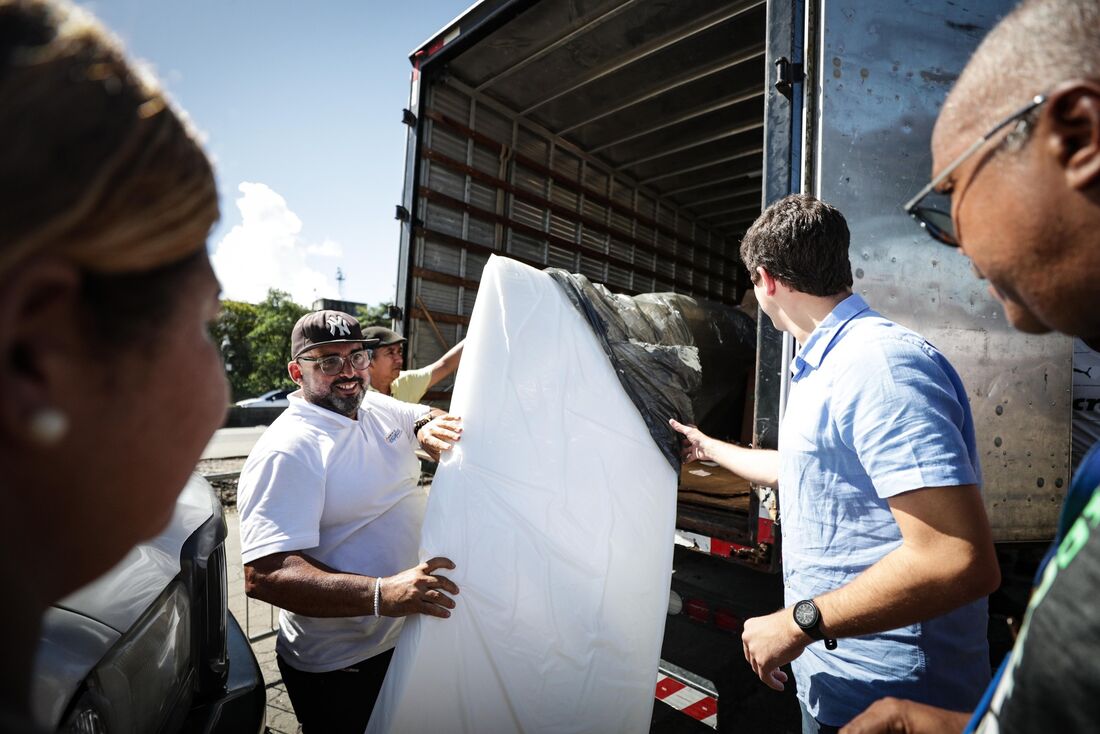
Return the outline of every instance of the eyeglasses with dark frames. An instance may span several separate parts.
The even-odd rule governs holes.
[[[997,133],[1011,124],[1019,121],[1048,100],[1048,94],[1035,95],[1030,102],[1012,113],[995,125],[970,146],[904,205],[903,210],[916,220],[932,238],[946,245],[953,247],[959,246],[951,213],[951,194],[938,192],[936,188],[942,184],[945,180]]]
[[[327,376],[336,376],[342,372],[345,362],[349,362],[353,370],[362,371],[370,365],[370,356],[368,350],[357,350],[344,357],[337,355],[332,355],[321,358],[298,357],[297,360],[317,363],[322,373]]]

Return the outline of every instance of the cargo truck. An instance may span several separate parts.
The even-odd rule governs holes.
[[[948,355],[965,380],[976,422],[986,504],[1002,563],[1003,587],[991,598],[991,649],[997,657],[1011,644],[1011,622],[1022,614],[1033,570],[1053,532],[1070,473],[1071,343],[1066,337],[1017,334],[963,257],[928,239],[899,207],[930,178],[930,130],[943,99],[979,40],[1014,3],[999,0],[483,0],[411,52],[412,90],[403,118],[408,129],[395,314],[414,366],[430,363],[464,335],[482,268],[490,254],[503,254],[534,266],[563,268],[626,294],[668,291],[735,306],[752,287],[737,255],[740,237],[765,205],[792,192],[809,192],[841,208],[851,225],[854,289],[885,315],[917,330]],[[743,619],[781,607],[780,555],[782,512],[773,493],[710,467],[690,466],[684,473],[678,502],[675,568],[657,697],[654,731],[690,730],[693,718],[719,730],[798,731],[798,713],[790,698],[765,689],[745,665],[738,637]],[[795,343],[773,329],[767,317],[758,318],[756,360],[737,409],[709,431],[728,439],[774,449]]]

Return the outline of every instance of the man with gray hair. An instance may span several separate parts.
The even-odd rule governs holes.
[[[1100,346],[1100,121],[1100,3],[1095,0],[1029,0],[1022,3],[990,32],[970,61],[944,105],[933,133],[933,181],[905,207],[937,240],[960,249],[1002,305],[1010,323],[1029,334],[1057,331],[1081,338],[1095,348]],[[1100,575],[1100,447],[1094,447],[1080,463],[1066,497],[1054,544],[1042,569],[1015,646],[975,712],[950,711],[896,699],[881,699],[842,730],[846,734],[882,732],[1095,732],[1100,691],[1100,618],[1097,601]]]

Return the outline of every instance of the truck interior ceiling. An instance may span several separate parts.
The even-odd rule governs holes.
[[[512,2],[508,17],[487,25],[473,42],[461,43],[468,29],[452,29],[458,39],[444,63],[430,63],[439,46],[427,47],[413,56],[419,88],[419,136],[408,294],[408,336],[416,364],[428,364],[464,335],[482,269],[491,253],[503,254],[539,268],[557,267],[584,275],[618,293],[675,292],[733,307],[751,286],[738,255],[739,239],[761,210],[764,120],[766,3],[762,0],[545,0],[535,3]],[[756,517],[747,484],[715,468],[685,474],[680,501],[722,513],[708,532],[729,528],[728,516]],[[751,441],[752,390],[742,390],[738,411],[722,432],[727,439]]]

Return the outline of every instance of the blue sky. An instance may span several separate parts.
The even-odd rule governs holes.
[[[338,0],[309,3],[277,0],[79,0],[119,36],[131,54],[147,62],[203,134],[217,169],[223,218],[210,238],[210,249],[226,298],[256,301],[271,287],[282,288],[306,306],[316,297],[339,297],[335,274],[338,266],[344,272],[343,298],[371,303],[391,301],[395,287],[399,229],[392,215],[401,195],[406,127],[399,122],[408,100],[410,71],[408,53],[465,10],[473,0],[423,0],[418,3]]]

